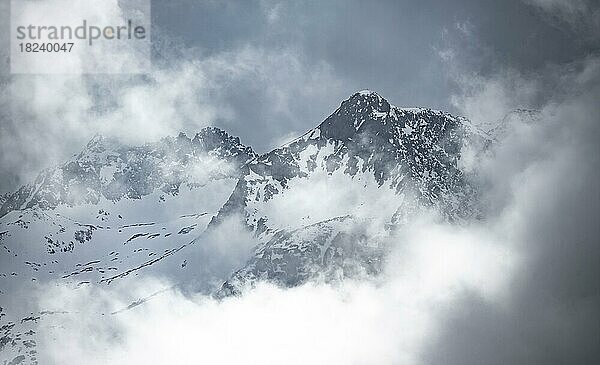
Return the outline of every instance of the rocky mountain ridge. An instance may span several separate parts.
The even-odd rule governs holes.
[[[292,142],[258,157],[249,163],[229,200],[216,218],[215,222],[231,214],[240,214],[246,217],[247,224],[259,234],[267,230],[268,217],[256,215],[254,209],[255,202],[267,202],[288,189],[291,181],[306,178],[318,170],[330,175],[340,170],[351,178],[368,173],[379,187],[384,186],[397,194],[413,194],[419,203],[426,206],[438,205],[450,220],[477,214],[475,208],[476,192],[457,165],[463,145],[474,140],[485,140],[487,136],[473,128],[466,119],[430,109],[416,108],[396,108],[376,93],[369,91],[361,91],[351,96],[330,116],[318,126]]]
[[[11,211],[37,207],[44,209],[52,209],[60,205],[76,205],[86,203],[96,204],[103,198],[110,201],[117,201],[124,198],[139,199],[157,190],[167,194],[176,194],[181,184],[202,184],[193,175],[194,164],[206,162],[202,168],[211,168],[208,162],[228,163],[232,165],[231,173],[255,157],[254,151],[249,147],[242,145],[238,137],[232,137],[224,131],[214,127],[206,127],[190,139],[183,132],[176,137],[167,137],[158,142],[136,147],[126,146],[115,140],[96,135],[75,158],[55,168],[46,169],[40,173],[34,182],[23,186],[14,193],[6,196],[0,207],[0,218]],[[208,175],[214,172],[209,170]]]

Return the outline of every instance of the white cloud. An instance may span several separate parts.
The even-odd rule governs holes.
[[[395,239],[397,252],[390,261],[385,281],[378,283],[348,281],[338,286],[311,284],[291,289],[280,289],[264,283],[240,297],[228,298],[220,302],[201,296],[187,297],[175,290],[168,290],[149,299],[146,303],[114,315],[108,313],[125,307],[137,298],[170,287],[169,283],[150,279],[136,282],[132,287],[89,287],[77,292],[50,285],[39,294],[41,308],[67,310],[73,314],[44,318],[39,329],[38,359],[43,362],[72,363],[85,359],[89,363],[139,364],[159,362],[189,363],[194,362],[223,363],[355,364],[368,363],[390,364],[395,363],[420,364],[420,353],[437,324],[436,313],[451,305],[463,290],[473,290],[488,300],[496,300],[511,272],[514,259],[506,250],[486,238],[483,231],[460,229],[423,220]],[[63,351],[66,346],[74,351]]]
[[[98,133],[132,144],[140,144],[183,131],[191,135],[208,125],[218,125],[230,131],[248,130],[246,123],[256,123],[265,130],[263,143],[274,145],[290,128],[297,129],[305,122],[303,117],[315,112],[305,105],[329,100],[340,85],[327,64],[319,64],[309,67],[302,58],[302,54],[292,49],[269,50],[247,46],[217,54],[197,60],[186,57],[172,62],[166,67],[156,67],[152,73],[143,77],[132,76],[52,75],[15,75],[2,93],[4,127],[7,132],[0,135],[3,168],[12,171],[23,180],[31,180],[39,170],[62,161],[80,149],[92,136]]]
[[[466,74],[460,73],[454,76],[462,92],[451,96],[451,104],[463,115],[475,123],[479,124],[499,121],[509,112],[521,107],[530,107],[534,105],[535,99],[538,95],[538,86],[534,80],[527,80],[513,70],[505,70],[492,77],[487,78],[474,74]]]

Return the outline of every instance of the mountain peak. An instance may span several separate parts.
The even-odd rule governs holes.
[[[344,101],[341,106],[352,107],[356,107],[360,109],[367,107],[377,110],[386,112],[390,110],[390,105],[388,101],[376,92],[369,90],[365,89],[357,92],[353,94],[350,98]]]
[[[108,138],[98,133],[96,133],[87,143],[85,148],[88,149],[93,149],[103,145],[107,142]]]
[[[310,207],[287,204],[287,211],[295,213],[294,220],[279,219],[280,213],[272,214],[262,205],[274,198],[281,203],[286,195],[295,198],[305,192],[305,186],[322,183],[322,175],[331,176],[338,183],[358,184],[357,189],[365,188],[371,183],[382,191],[402,196],[397,206],[391,207],[389,221],[394,224],[402,222],[417,206],[436,207],[449,220],[460,219],[477,214],[477,208],[473,201],[477,193],[463,173],[458,163],[463,145],[472,138],[478,139],[464,119],[439,111],[423,108],[398,108],[389,104],[385,99],[375,92],[364,90],[353,94],[319,125],[293,141],[259,157],[251,162],[225,205],[211,222],[213,226],[233,215],[239,215],[261,240],[268,240],[281,229],[290,229],[309,222],[315,223],[324,218],[343,215],[344,211],[337,209],[345,204],[345,199],[328,201],[328,188],[323,188],[323,204],[327,204],[327,214],[311,211]],[[356,210],[362,212],[365,207],[379,209],[368,197]]]
[[[76,157],[77,159],[84,160],[92,160],[98,158],[96,157],[102,155],[110,151],[115,151],[124,146],[117,138],[112,137],[108,137],[97,133],[93,136],[82,150]]]
[[[355,93],[354,95],[365,96],[375,96],[381,98],[383,97],[376,92],[368,89],[364,89]]]
[[[366,122],[381,121],[390,111],[392,107],[388,101],[375,92],[368,90],[363,90],[353,94],[351,97],[343,101],[340,106],[334,113],[321,123],[319,127],[322,136],[326,138],[345,139],[352,138],[361,128]]]

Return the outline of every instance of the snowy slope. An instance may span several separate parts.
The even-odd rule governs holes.
[[[35,357],[35,325],[39,318],[50,314],[47,308],[37,308],[29,297],[39,287],[49,283],[60,283],[77,291],[88,285],[111,285],[117,281],[134,280],[145,274],[159,275],[167,273],[175,279],[191,281],[188,263],[193,267],[192,255],[185,251],[206,226],[227,199],[240,175],[240,168],[255,156],[252,150],[217,128],[206,128],[191,139],[182,134],[175,138],[165,138],[159,142],[138,147],[131,147],[100,137],[94,138],[78,156],[58,167],[42,172],[34,183],[26,185],[6,199],[0,219],[0,308],[0,359],[13,359],[23,355],[32,362]]]

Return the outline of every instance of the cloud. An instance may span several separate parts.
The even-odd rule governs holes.
[[[538,131],[524,135],[520,142],[529,146],[507,145],[498,171],[493,174],[497,190],[505,194],[510,204],[503,209],[503,219],[511,235],[516,235],[514,250],[522,252],[525,261],[510,284],[509,299],[504,302],[484,303],[477,296],[467,295],[445,314],[442,329],[427,355],[428,363],[468,364],[485,363],[495,364],[508,363],[595,363],[600,357],[597,346],[600,336],[598,327],[599,285],[597,278],[600,274],[597,263],[600,256],[598,241],[600,231],[595,223],[599,213],[600,199],[594,188],[600,165],[594,140],[599,136],[596,117],[589,119],[584,115],[591,111],[592,104],[583,105],[576,103],[562,105],[559,112]],[[530,158],[522,158],[523,147],[531,151]],[[507,173],[513,177],[508,181],[499,177]],[[509,189],[499,186],[498,182],[511,185]]]
[[[203,54],[202,48],[188,48],[158,27],[153,31],[160,37],[153,45],[154,65],[150,73],[143,75],[128,74],[104,75],[7,75],[0,94],[2,129],[0,136],[0,168],[3,172],[0,182],[0,191],[5,191],[34,178],[38,171],[61,162],[78,151],[95,133],[117,138],[129,144],[141,144],[184,131],[191,135],[207,125],[219,126],[231,133],[242,136],[245,142],[261,150],[272,148],[284,136],[294,131],[299,134],[325,116],[339,101],[339,95],[346,95],[344,85],[326,62],[307,60],[301,49],[291,44],[274,47],[244,43],[212,54]],[[121,24],[123,14],[119,1],[102,2],[102,10],[95,11],[108,24]],[[57,3],[65,5],[63,0],[45,0],[35,3],[35,9],[45,8],[55,9]],[[133,49],[123,48],[122,59],[140,60],[140,55]],[[264,3],[265,11],[275,18],[281,5]],[[90,55],[94,62],[103,63],[107,56],[101,51]],[[79,9],[74,14],[85,13],[85,9]]]
[[[463,93],[452,95],[450,99],[453,106],[460,111],[460,113],[477,124],[488,122],[493,122],[501,120],[507,113],[520,107],[530,107],[534,105],[538,90],[535,81],[522,78],[515,70],[506,70],[491,78],[487,78],[476,74],[456,74],[456,81]]]
[[[265,283],[239,297],[233,297],[219,301],[199,295],[184,295],[176,289],[162,290],[172,287],[170,283],[155,279],[138,280],[124,287],[88,287],[76,292],[51,284],[41,290],[38,295],[40,308],[67,311],[71,313],[44,318],[38,330],[38,358],[40,362],[63,363],[77,362],[84,358],[91,363],[139,364],[157,362],[279,363],[302,364],[396,363],[419,364],[423,344],[437,329],[436,313],[450,306],[460,293],[468,289],[478,293],[484,301],[495,301],[502,292],[505,280],[513,268],[516,259],[496,242],[489,241],[485,231],[460,229],[451,226],[434,224],[425,217],[401,235],[394,237],[397,251],[390,261],[385,280],[379,282],[351,281],[335,285],[312,283],[291,289],[281,289]],[[142,304],[114,315],[107,314],[127,307],[131,302],[157,292],[161,292]],[[66,346],[76,349],[68,352],[60,350]]]
[[[306,106],[334,102],[328,95],[332,89],[340,88],[341,84],[332,74],[327,64],[322,63],[309,67],[302,58],[302,54],[293,49],[269,50],[245,46],[238,49],[199,59],[184,58],[156,68],[151,74],[144,76],[38,75],[14,75],[2,93],[3,115],[3,132],[0,138],[2,170],[7,172],[2,181],[3,187],[15,187],[8,177],[20,183],[32,179],[40,169],[56,164],[76,152],[95,134],[99,133],[134,145],[156,140],[183,131],[191,135],[208,125],[221,126],[233,134],[242,135],[246,143],[261,139],[271,148],[293,129],[299,134],[305,131],[304,121],[313,119],[314,109]],[[256,128],[248,129],[248,118],[257,122]],[[325,82],[329,88],[321,88]]]
[[[440,315],[440,328],[424,352],[423,363],[470,364],[494,364],[517,363],[540,364],[565,363],[596,363],[600,358],[600,330],[597,325],[600,318],[600,289],[598,261],[600,257],[600,230],[595,222],[600,215],[600,197],[595,186],[600,174],[600,157],[597,141],[600,136],[600,120],[596,112],[600,91],[599,59],[593,55],[566,65],[552,65],[534,74],[522,73],[516,70],[500,71],[486,77],[470,74],[459,74],[462,91],[453,97],[454,104],[463,113],[481,123],[509,112],[516,107],[537,107],[540,113],[536,119],[513,117],[505,120],[507,132],[487,156],[477,162],[482,185],[487,187],[485,197],[489,204],[491,217],[495,216],[500,227],[504,227],[507,239],[503,246],[522,257],[522,266],[515,270],[505,300],[486,302],[476,293],[465,292],[462,298]]]

